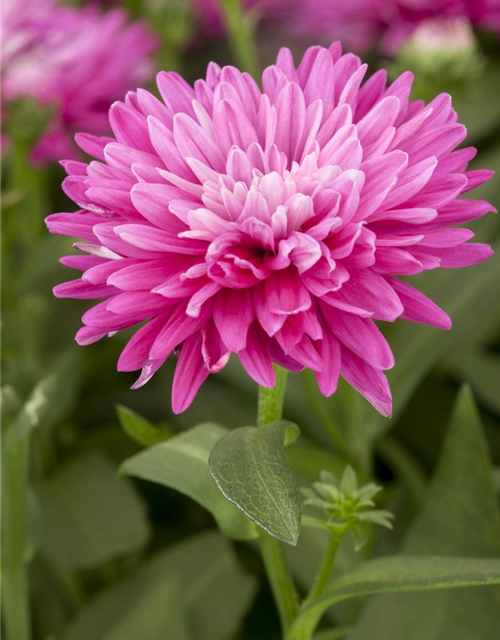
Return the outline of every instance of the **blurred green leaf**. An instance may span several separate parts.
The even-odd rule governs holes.
[[[484,403],[487,407],[500,416],[500,356],[496,355],[490,355],[477,350],[462,350],[452,353],[446,364],[450,367],[450,373],[456,377],[458,376],[471,385],[477,395]]]
[[[319,472],[319,470],[327,470],[331,472],[336,476],[341,476],[347,463],[339,456],[330,452],[315,447],[298,444],[294,446],[286,449],[288,461],[294,471],[301,474],[309,479],[317,480]]]
[[[12,440],[21,437],[29,433],[33,429],[42,425],[44,429],[48,429],[58,423],[68,412],[75,398],[79,372],[79,360],[77,352],[73,350],[69,350],[60,357],[52,371],[35,386],[31,394],[17,415],[10,428]]]
[[[381,593],[388,593],[412,591],[426,591],[461,587],[500,584],[500,560],[493,558],[475,558],[424,556],[399,556],[371,560],[344,576],[331,582],[324,594],[317,600],[303,610],[292,625],[285,640],[298,640],[313,630],[323,613],[330,607],[345,600]],[[405,636],[384,636],[385,640],[404,640]],[[389,615],[396,615],[393,608]],[[420,639],[429,637],[418,635]]]
[[[498,124],[500,119],[498,109],[498,87],[500,83],[500,65],[491,63],[484,71],[477,75],[466,90],[453,93],[453,102],[461,123],[465,124],[468,130],[468,141],[472,143],[489,134]]]
[[[11,421],[19,411],[21,407],[21,399],[12,385],[5,385],[0,388],[0,399],[1,421],[3,427],[5,428]]]
[[[189,631],[183,604],[183,598],[174,579],[159,582],[148,590],[147,595],[142,601],[140,605],[124,612],[123,616],[105,636],[105,640],[158,640],[165,640],[166,634],[174,640],[191,640],[192,636]]]
[[[224,497],[210,474],[208,463],[210,452],[216,443],[228,433],[227,429],[214,423],[204,423],[134,456],[125,461],[121,467],[120,472],[164,485],[174,489],[190,497],[211,512],[222,531],[229,537],[237,539],[250,539],[256,537],[256,527],[228,500]]]
[[[30,638],[29,597],[27,565],[36,550],[40,536],[38,528],[36,502],[30,496],[29,478],[31,437],[34,430],[40,427],[47,430],[57,423],[66,413],[73,402],[78,378],[78,369],[72,354],[68,351],[58,361],[54,369],[36,385],[28,399],[14,417],[14,410],[18,399],[11,392],[10,413],[11,422],[7,424],[2,449],[2,575],[10,588],[4,590],[2,601],[5,624],[9,638]],[[68,374],[73,368],[73,375]]]
[[[294,476],[288,465],[285,450],[285,442],[288,444],[298,437],[299,431],[297,426],[284,421],[267,424],[261,427],[242,427],[231,432],[219,440],[212,449],[209,460],[210,471],[222,493],[251,519],[273,536],[293,545],[297,543],[300,529],[301,515],[301,505]]]
[[[437,471],[429,489],[426,502],[407,535],[402,550],[403,554],[422,555],[421,562],[427,562],[425,554],[481,556],[491,557],[500,555],[500,521],[488,451],[471,392],[464,387],[458,397]],[[386,596],[373,600],[367,608],[352,636],[352,640],[380,640],[388,638],[396,640],[447,640],[494,639],[498,637],[498,612],[500,608],[500,589],[491,589],[487,591],[465,590],[455,593]],[[491,559],[492,566],[497,562]]]
[[[84,454],[59,468],[57,472],[39,486],[37,491],[43,511],[44,520],[43,547],[59,564],[68,567],[92,567],[118,556],[132,552],[144,546],[149,538],[149,528],[143,503],[130,481],[117,477],[114,465],[102,452],[97,451]]]
[[[317,633],[313,636],[313,640],[340,640],[347,637],[351,629],[350,627],[339,627],[337,628],[324,630]]]
[[[229,640],[233,637],[252,601],[255,591],[255,580],[240,568],[226,540],[217,532],[209,531],[190,538],[156,555],[135,573],[98,596],[79,613],[62,640],[108,640],[120,625],[125,612],[135,612],[134,616],[142,616],[141,610],[149,612],[150,618],[146,632],[134,637],[143,640],[178,639],[169,633],[169,625],[165,623],[165,617],[175,616],[176,598],[169,600],[173,583],[180,595],[191,637],[196,640]],[[164,599],[154,608],[149,606],[149,597],[153,591],[157,596],[164,588]]]
[[[126,434],[133,440],[144,447],[150,447],[171,438],[173,434],[170,430],[164,429],[160,429],[134,411],[122,405],[117,405],[116,410],[121,425]]]

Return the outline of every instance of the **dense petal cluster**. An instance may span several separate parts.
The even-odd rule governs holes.
[[[454,150],[466,137],[465,127],[458,123],[449,95],[441,94],[430,104],[409,101],[412,75],[404,74],[388,87],[385,70],[378,71],[363,84],[367,68],[355,54],[342,55],[338,42],[329,48],[310,47],[297,68],[289,50],[281,49],[276,63],[262,73],[262,91],[250,75],[211,63],[206,76],[192,87],[174,72],[157,75],[161,101],[143,89],[129,94],[109,110],[114,139],[79,134],[76,142],[95,159],[92,163],[66,162],[65,192],[82,210],[52,215],[47,220],[51,232],[83,239],[74,246],[83,253],[62,259],[63,264],[83,272],[82,277],[56,287],[56,296],[104,300],[86,312],[76,341],[82,346],[144,321],[120,355],[118,370],[141,372],[135,388],[147,382],[171,354],[178,356],[173,388],[173,410],[184,411],[208,375],[220,371],[234,352],[256,383],[268,387],[275,385],[274,362],[294,372],[306,367],[314,371],[323,395],[333,394],[340,374],[386,416],[391,412],[391,394],[384,372],[395,364],[390,348],[373,320],[394,321],[397,317],[449,329],[449,317],[421,293],[399,278],[439,267],[461,267],[478,263],[492,254],[488,245],[468,243],[474,233],[459,226],[493,209],[487,202],[458,197],[492,177],[491,171],[465,171],[476,150],[469,148]]]
[[[103,134],[109,130],[108,110],[113,101],[123,96],[125,92],[149,80],[154,70],[151,55],[156,46],[156,41],[141,22],[128,23],[126,13],[119,8],[102,14],[97,7],[76,8],[58,5],[52,0],[5,0],[3,4],[2,85],[4,104],[24,96],[32,97],[41,105],[51,106],[55,112],[48,131],[34,149],[34,159],[38,161],[55,160],[73,155],[72,137],[75,131],[84,130]]]

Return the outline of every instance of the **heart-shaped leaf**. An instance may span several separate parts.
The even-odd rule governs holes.
[[[224,495],[235,504],[251,519],[273,536],[295,546],[298,540],[301,518],[301,505],[294,476],[288,465],[285,447],[298,437],[299,431],[297,426],[281,420],[261,427],[242,427],[231,432],[215,444],[209,459],[210,472]]]

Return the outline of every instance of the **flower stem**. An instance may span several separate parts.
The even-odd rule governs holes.
[[[331,532],[327,547],[318,572],[310,592],[302,604],[302,608],[306,607],[312,602],[320,596],[321,596],[328,582],[334,563],[339,546],[342,538],[348,527],[343,527]]]
[[[298,597],[290,570],[281,543],[261,529],[259,538],[262,557],[264,565],[277,607],[283,632],[285,632],[297,615],[299,607],[298,602]],[[276,386],[270,389],[264,388],[259,388],[258,413],[257,425],[261,426],[281,419],[282,413],[287,372],[282,368],[275,366],[276,376]]]
[[[244,11],[241,0],[218,0],[227,32],[229,43],[234,57],[238,65],[242,71],[248,71],[256,80],[259,73],[259,67],[258,58],[253,36],[254,28],[254,22],[251,15]]]
[[[282,415],[287,376],[287,370],[275,365],[274,367],[276,375],[276,385],[272,388],[268,388],[260,387],[258,399],[258,412],[257,425],[262,426],[281,419]]]

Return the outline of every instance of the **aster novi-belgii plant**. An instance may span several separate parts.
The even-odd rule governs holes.
[[[263,71],[262,90],[248,74],[210,63],[206,78],[190,86],[174,71],[157,75],[161,101],[141,88],[112,106],[109,116],[114,138],[78,134],[77,143],[96,160],[89,163],[63,162],[68,174],[63,189],[81,210],[53,215],[46,220],[51,232],[81,238],[75,246],[81,253],[62,259],[63,264],[83,272],[81,277],[56,287],[55,296],[103,300],[86,312],[76,339],[83,346],[145,321],[120,354],[119,371],[142,371],[133,388],[143,386],[172,354],[179,356],[173,384],[173,411],[185,411],[208,375],[220,371],[235,352],[250,376],[262,387],[275,386],[274,362],[292,372],[312,368],[322,394],[333,395],[341,375],[384,415],[391,414],[391,394],[384,372],[395,364],[391,349],[374,321],[410,320],[448,330],[452,323],[444,311],[401,278],[439,267],[458,268],[476,264],[492,254],[489,245],[468,242],[475,234],[461,225],[492,210],[490,203],[460,197],[492,177],[492,171],[466,169],[476,150],[456,147],[466,139],[466,128],[458,122],[449,95],[441,94],[428,105],[409,99],[413,76],[406,72],[388,87],[383,69],[362,83],[368,68],[353,54],[342,55],[339,42],[328,48],[310,47],[297,68],[288,49],[281,49],[276,64]]]

